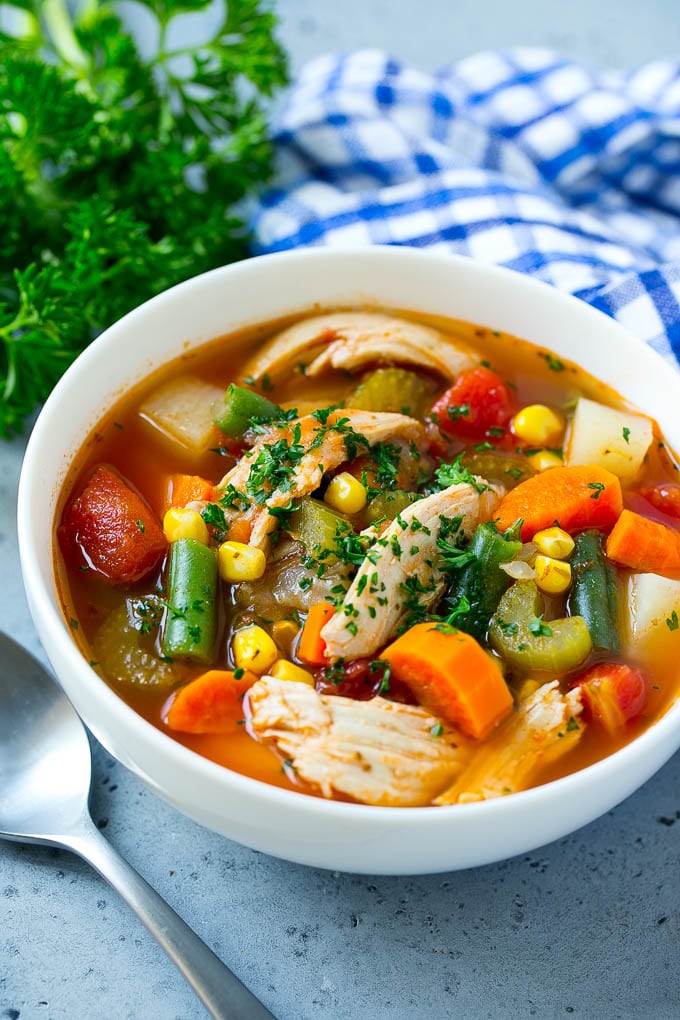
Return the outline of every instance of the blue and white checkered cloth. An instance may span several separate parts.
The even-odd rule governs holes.
[[[374,243],[423,246],[452,251],[526,272],[576,295],[611,315],[673,362],[680,357],[680,63],[657,61],[626,73],[591,70],[541,49],[516,49],[504,53],[478,53],[432,76],[407,67],[374,50],[317,59],[301,72],[275,134],[277,165],[276,189],[264,196],[255,216],[257,253],[314,245],[351,246]]]

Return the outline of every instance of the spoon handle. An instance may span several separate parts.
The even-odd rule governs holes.
[[[93,866],[124,899],[160,944],[193,988],[215,1020],[276,1020],[273,1016],[146,881],[121,857],[88,819],[84,826],[62,842]]]

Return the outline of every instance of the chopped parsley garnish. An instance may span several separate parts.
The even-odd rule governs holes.
[[[539,356],[545,360],[550,370],[557,372],[564,371],[566,366],[560,359],[548,352],[539,352]]]
[[[495,623],[504,635],[509,636],[517,634],[519,630],[519,626],[517,622],[509,622],[499,618],[496,618]]]
[[[245,668],[237,667],[233,672],[234,679],[241,679],[245,673]]]
[[[481,493],[489,489],[488,485],[480,483],[469,470],[461,464],[462,453],[452,463],[442,463],[435,473],[434,477],[436,483],[440,490],[444,489],[457,484],[470,484],[477,492]]]
[[[623,427],[622,432],[623,438],[628,445],[629,443],[629,439],[631,430],[627,427]]]
[[[464,417],[468,418],[470,415],[470,408],[469,404],[461,404],[457,405],[449,405],[447,408],[447,414],[452,422],[456,422],[459,418]]]
[[[228,524],[223,510],[217,503],[208,503],[201,512],[201,516],[206,524],[214,529],[217,541],[222,541],[226,535],[228,530]]]
[[[537,617],[528,624],[529,631],[535,636],[543,636],[548,637],[552,636],[552,630],[548,625],[543,622],[543,613],[538,617]]]
[[[590,498],[595,500],[599,499],[600,495],[605,489],[605,485],[600,482],[590,482],[587,487],[594,490]]]
[[[141,534],[145,534],[145,527],[144,522],[140,519],[136,520],[136,525]]]
[[[579,724],[573,716],[570,716],[566,728],[567,732],[579,731]]]
[[[443,726],[441,722],[439,722],[432,726],[430,730],[430,734],[434,737],[440,737],[443,733]]]
[[[671,616],[666,619],[666,624],[669,630],[672,631],[678,630],[680,623],[677,611],[673,609]]]

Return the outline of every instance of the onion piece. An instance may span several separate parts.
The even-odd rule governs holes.
[[[499,566],[507,575],[516,580],[530,580],[535,579],[536,575],[535,569],[525,562],[521,560],[513,560],[506,563],[501,563]]]

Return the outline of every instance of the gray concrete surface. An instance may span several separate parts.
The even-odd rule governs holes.
[[[580,1018],[667,1020],[680,1016],[680,878],[680,758],[676,758],[617,810],[566,839],[527,856],[479,870],[420,878],[366,878],[301,868],[246,850],[201,828],[164,805],[95,744],[93,814],[106,835],[267,1004],[280,1020],[361,1020]],[[84,864],[66,853],[0,844],[0,1020],[197,1020],[206,1014],[161,951],[111,890]],[[296,65],[324,49],[377,44],[428,69],[480,48],[522,42],[554,46],[576,58],[615,66],[679,52],[680,12],[677,1],[573,0],[567,5],[468,0],[344,0],[281,0],[282,34]],[[40,655],[21,586],[14,520],[17,482],[23,443],[0,444],[0,577],[2,581],[2,627]]]

